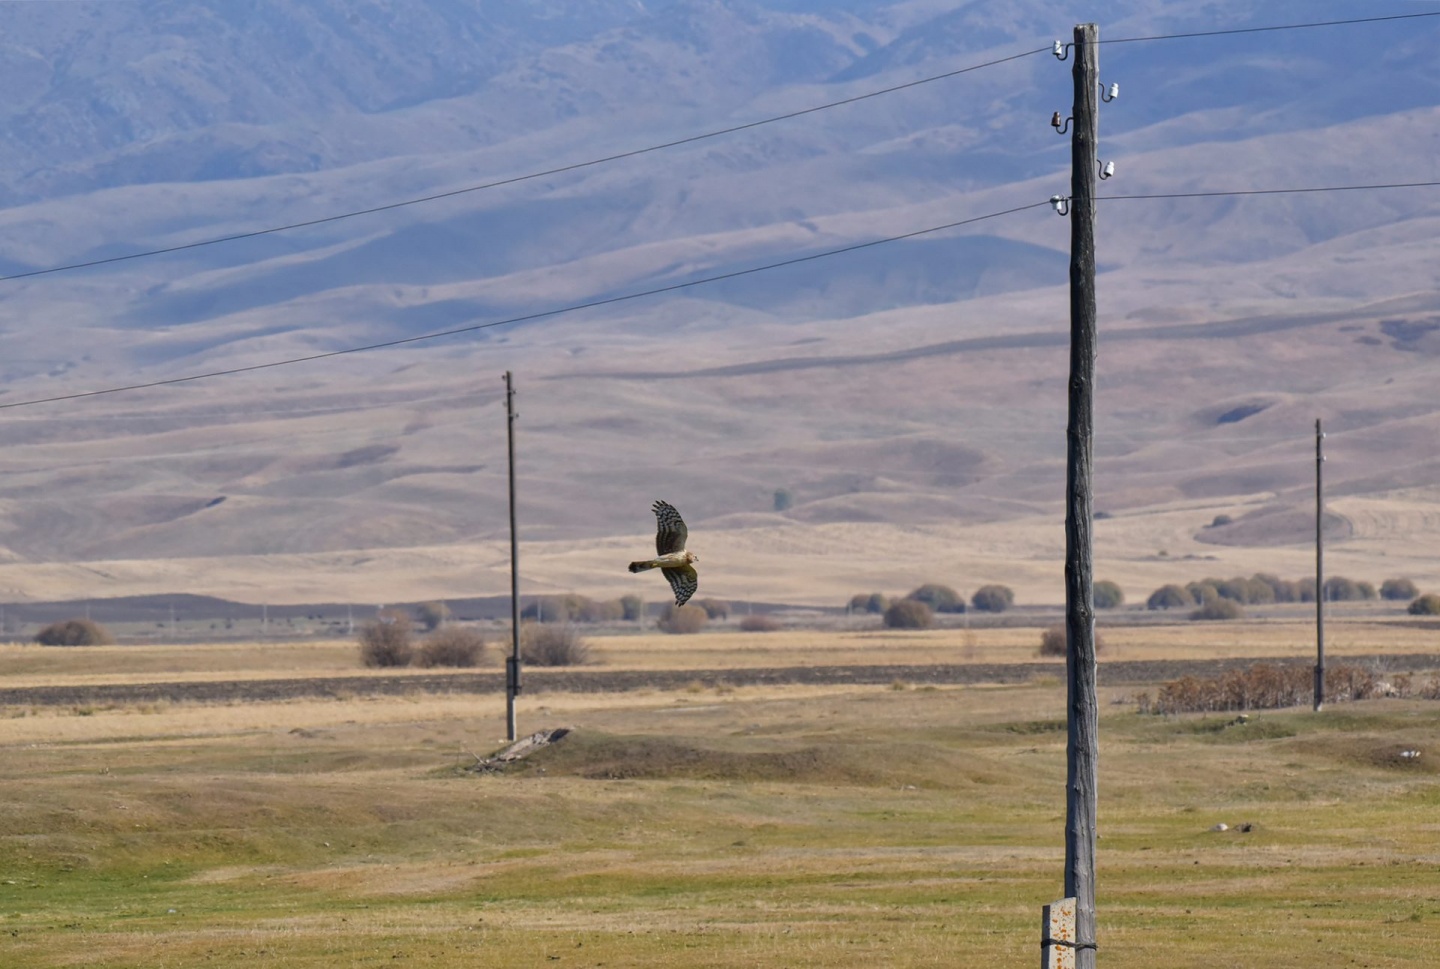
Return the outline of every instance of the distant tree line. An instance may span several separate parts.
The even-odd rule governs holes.
[[[1229,579],[1207,578],[1183,585],[1167,584],[1156,589],[1147,599],[1146,605],[1149,610],[1191,609],[1189,618],[1200,620],[1239,618],[1244,606],[1280,603],[1314,603],[1317,597],[1315,579],[1286,580],[1267,573],[1256,573],[1249,577],[1238,576]],[[1333,576],[1325,580],[1321,594],[1325,602],[1344,602],[1373,600],[1410,601],[1409,613],[1419,615],[1440,613],[1440,596],[1422,596],[1414,583],[1407,578],[1387,578],[1378,589],[1370,582],[1353,580],[1343,576]],[[1435,599],[1436,613],[1430,613],[1431,599]]]

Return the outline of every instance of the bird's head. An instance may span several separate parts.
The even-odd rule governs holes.
[[[687,564],[692,564],[699,561],[699,557],[695,553],[687,551],[686,554],[686,559]]]

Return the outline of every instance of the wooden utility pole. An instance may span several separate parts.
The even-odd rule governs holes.
[[[512,651],[506,662],[507,732],[507,739],[514,742],[517,738],[516,700],[521,690],[520,677],[520,631],[518,585],[518,544],[516,518],[515,452],[514,437],[514,426],[517,416],[514,407],[514,392],[511,372],[506,371],[504,377],[506,392],[510,549],[511,565],[511,595]]]
[[[1314,670],[1313,709],[1317,712],[1321,710],[1324,700],[1324,680],[1325,674],[1324,651],[1324,597],[1323,542],[1323,494],[1322,473],[1324,461],[1323,446],[1324,435],[1321,420],[1316,418],[1316,474],[1315,478],[1316,492],[1316,516],[1315,533],[1316,555],[1316,640],[1317,658]]]
[[[1097,306],[1095,288],[1095,194],[1098,172],[1098,26],[1080,23],[1074,29],[1074,92],[1072,154],[1070,300],[1071,342],[1067,436],[1066,599],[1067,664],[1067,796],[1064,895],[1075,898],[1075,966],[1079,969],[1094,969],[1096,936],[1094,866],[1096,840],[1098,727],[1092,557],[1092,480],[1093,402],[1097,331]]]

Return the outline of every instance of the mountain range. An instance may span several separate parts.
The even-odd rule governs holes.
[[[1072,63],[1050,53],[1078,22],[1101,15],[1101,80],[1121,93],[1102,107],[1100,153],[1118,172],[1103,185],[1097,246],[1102,333],[1096,446],[1101,545],[1135,587],[1202,569],[1303,568],[1317,417],[1328,431],[1328,486],[1357,569],[1401,568],[1440,585],[1423,547],[1435,538],[1440,399],[1431,376],[1440,344],[1435,234],[1440,181],[1440,18],[1421,3],[1118,0],[1099,12],[1052,0],[666,0],[662,2],[151,2],[0,5],[0,350],[6,467],[0,485],[0,598],[171,592],[334,601],[500,592],[506,525],[501,371],[518,378],[522,529],[537,590],[621,591],[602,563],[645,538],[650,500],[666,496],[725,548],[715,592],[774,601],[749,565],[779,529],[812,585],[788,575],[782,591],[797,603],[946,575],[1012,582],[1033,600],[1059,601],[1057,542],[1034,523],[1055,521],[1063,491],[1069,225],[1046,202],[1068,192],[1070,143],[1048,121],[1070,112]],[[1203,194],[1378,185],[1413,187],[1279,194]],[[984,548],[967,544],[968,527],[994,531]]]

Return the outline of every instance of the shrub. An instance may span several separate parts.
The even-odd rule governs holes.
[[[41,645],[56,646],[85,646],[114,644],[114,638],[103,626],[89,619],[72,619],[52,623],[40,630],[35,637],[35,642]]]
[[[416,607],[415,613],[417,620],[426,631],[433,631],[442,625],[450,616],[450,611],[444,603],[436,601],[423,603]]]
[[[1208,598],[1216,598],[1221,596],[1220,589],[1221,580],[1215,579],[1206,579],[1198,581],[1187,583],[1186,588],[1190,595],[1193,603],[1203,603]]]
[[[358,635],[362,663],[368,667],[401,667],[409,665],[413,657],[412,628],[410,616],[398,611],[386,611],[376,618],[363,624]]]
[[[1189,607],[1195,605],[1196,601],[1193,595],[1187,588],[1174,584],[1167,584],[1155,590],[1147,599],[1147,609],[1152,610]]]
[[[618,600],[597,601],[584,599],[577,604],[578,606],[576,613],[572,618],[578,621],[590,623],[621,621],[624,617],[624,605]]]
[[[622,618],[626,621],[639,621],[643,618],[644,602],[639,596],[631,595],[625,595],[619,600],[622,610]]]
[[[1428,593],[1419,596],[1413,600],[1407,608],[1407,612],[1412,615],[1440,615],[1440,594]]]
[[[1068,643],[1066,627],[1062,623],[1047,628],[1042,632],[1039,652],[1039,656],[1058,657],[1066,657],[1068,653]],[[1105,646],[1103,637],[1098,629],[1094,632],[1095,642],[1095,650],[1097,654],[1103,651]]]
[[[724,620],[728,618],[730,610],[729,604],[722,600],[708,598],[697,600],[694,604],[704,610],[709,620]]]
[[[886,596],[879,592],[857,594],[852,597],[847,607],[848,612],[861,612],[873,614],[882,614],[889,605]]]
[[[1227,514],[1217,514],[1212,520],[1210,527],[1214,528],[1221,527],[1233,523],[1233,517]]]
[[[1264,573],[1256,573],[1251,579],[1251,583],[1262,583],[1270,588],[1273,602],[1284,603],[1299,601],[1299,589],[1298,584],[1292,581],[1284,580],[1276,576]]]
[[[927,603],[919,599],[907,598],[893,603],[886,609],[883,619],[886,628],[907,629],[924,629],[933,625],[934,617],[933,611]]]
[[[1243,615],[1243,610],[1237,601],[1216,595],[1212,595],[1203,601],[1200,606],[1189,614],[1188,619],[1202,621],[1212,621],[1236,619]]]
[[[1124,593],[1120,586],[1112,581],[1102,580],[1094,583],[1092,590],[1094,604],[1097,609],[1108,609],[1117,608],[1124,603]]]
[[[1406,601],[1415,599],[1419,594],[1419,590],[1412,581],[1407,578],[1391,578],[1385,580],[1380,587],[1379,594],[1383,599],[1393,601]]]
[[[522,664],[548,667],[580,665],[589,661],[589,645],[572,626],[565,624],[531,622],[522,625],[520,648]]]
[[[540,622],[565,623],[578,616],[584,602],[583,597],[572,595],[541,596],[521,610],[521,618]]]
[[[911,592],[906,599],[922,603],[935,612],[949,612],[962,613],[966,610],[963,599],[950,587],[938,584],[924,584]]]
[[[979,588],[972,596],[971,603],[975,609],[987,612],[1002,612],[1008,609],[1014,602],[1014,593],[1009,587],[997,584],[991,584]]]
[[[1357,582],[1342,576],[1333,576],[1326,579],[1324,585],[1325,601],[1358,601],[1374,597],[1374,588],[1367,583]],[[1367,586],[1370,596],[1366,596]]]
[[[485,651],[486,643],[484,636],[479,630],[457,626],[448,626],[435,631],[422,642],[414,657],[415,664],[422,667],[448,667],[465,668],[479,666]]]
[[[739,627],[742,631],[751,632],[766,632],[779,630],[782,625],[775,619],[766,615],[748,615],[739,622]]]
[[[1149,707],[1150,712],[1161,714],[1279,708],[1295,705],[1313,700],[1313,669],[1302,665],[1284,666],[1261,663],[1244,670],[1230,670],[1212,678],[1189,676],[1162,684],[1157,702]],[[1372,672],[1358,667],[1344,665],[1327,668],[1325,675],[1325,691],[1327,698],[1337,701],[1364,699],[1384,694],[1386,687]]]
[[[698,605],[688,604],[678,607],[669,603],[657,623],[658,628],[667,633],[674,634],[693,634],[699,632],[709,620],[709,614]]]

